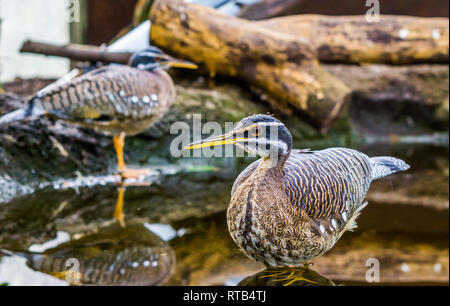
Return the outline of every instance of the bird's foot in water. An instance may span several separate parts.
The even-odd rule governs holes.
[[[279,282],[283,286],[289,286],[296,282],[304,282],[314,284],[319,284],[319,283],[304,276],[305,272],[309,269],[305,266],[290,266],[284,267],[277,268],[271,271],[269,270],[272,273],[261,276],[261,278],[271,278],[275,282]]]

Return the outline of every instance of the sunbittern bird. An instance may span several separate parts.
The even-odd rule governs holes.
[[[246,151],[256,153],[262,158],[249,165],[237,178],[232,188],[231,199],[227,212],[227,221],[229,232],[241,251],[251,258],[264,263],[268,266],[292,266],[303,265],[311,259],[328,251],[338,240],[344,232],[357,228],[356,219],[367,203],[364,198],[372,181],[397,172],[409,169],[409,165],[402,160],[391,157],[370,157],[356,150],[344,148],[332,148],[318,151],[293,149],[292,136],[283,123],[273,117],[265,115],[255,115],[242,119],[232,131],[224,135],[191,144],[186,149],[192,149],[229,144],[234,144]]]
[[[17,110],[0,118],[0,125],[13,121],[42,116],[47,116],[75,123],[84,127],[89,127],[107,134],[114,135],[114,144],[118,160],[119,173],[123,178],[134,177],[147,173],[147,170],[135,170],[127,169],[123,157],[123,151],[125,136],[135,135],[144,131],[166,114],[175,98],[175,89],[171,78],[163,69],[170,67],[176,67],[193,69],[198,68],[195,64],[170,57],[154,46],[133,54],[128,65],[108,65],[91,71],[62,83],[51,85],[37,92],[29,101],[26,108]]]

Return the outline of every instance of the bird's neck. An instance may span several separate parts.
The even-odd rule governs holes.
[[[251,183],[249,189],[250,198],[253,198],[256,203],[261,202],[257,199],[260,197],[266,198],[272,196],[278,197],[274,192],[276,190],[280,190],[283,184],[283,172],[284,166],[286,161],[289,156],[289,154],[279,160],[277,164],[271,167],[273,160],[269,160],[268,158],[263,158],[258,166],[255,170],[252,175]],[[251,206],[251,202],[247,204]],[[263,203],[266,200],[262,200]]]
[[[290,150],[288,153],[284,155],[280,155],[276,157],[263,157],[258,167],[258,171],[260,175],[271,174],[269,175],[275,176],[282,175],[282,172],[284,168],[286,162],[290,155]]]

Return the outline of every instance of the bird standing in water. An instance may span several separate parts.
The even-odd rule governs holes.
[[[165,54],[159,49],[155,47],[150,47],[135,54],[131,57],[128,65],[108,65],[91,71],[62,83],[53,84],[37,92],[29,101],[25,109],[20,109],[0,117],[0,125],[14,121],[45,116],[64,120],[114,136],[114,144],[118,161],[118,172],[122,179],[136,177],[148,173],[146,169],[128,169],[124,163],[123,152],[125,137],[135,135],[144,131],[166,114],[175,98],[175,90],[174,85],[170,77],[163,69],[170,67],[197,69],[196,65],[190,62],[175,59]]]
[[[254,115],[241,120],[234,129],[227,134],[191,144],[186,149],[193,149],[230,144],[234,144],[248,152],[257,154],[262,158],[249,165],[236,179],[232,188],[231,199],[227,212],[227,222],[229,231],[234,241],[243,253],[254,260],[262,262],[267,266],[296,266],[303,265],[313,258],[326,252],[335,244],[345,231],[357,228],[356,219],[367,204],[364,200],[365,196],[372,181],[397,172],[409,169],[409,165],[399,159],[391,157],[370,157],[356,150],[344,148],[333,148],[317,151],[292,149],[292,136],[283,123],[273,117],[266,115]]]

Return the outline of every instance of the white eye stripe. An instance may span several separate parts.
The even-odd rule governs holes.
[[[144,52],[137,54],[142,57],[146,57],[144,56],[150,57],[154,57],[160,55],[157,53],[147,52]]]
[[[152,67],[154,67],[158,64],[156,63],[150,63],[146,64],[138,64],[138,66],[137,67],[142,70],[146,70]]]

